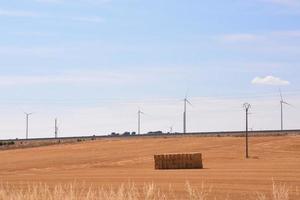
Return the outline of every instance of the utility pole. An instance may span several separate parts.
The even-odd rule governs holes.
[[[248,120],[249,110],[251,107],[252,106],[248,103],[244,103],[244,104],[243,106],[246,112],[246,142],[245,146],[246,145],[245,149],[246,153],[246,158],[249,158],[248,145]]]
[[[173,126],[171,126],[170,129],[170,134],[174,133],[173,132]]]
[[[55,138],[59,137],[58,136],[58,131],[57,118],[55,118]]]
[[[26,117],[26,139],[28,139],[29,125],[29,116],[33,114],[34,113],[25,113]]]

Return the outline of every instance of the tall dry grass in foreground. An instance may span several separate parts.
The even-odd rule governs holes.
[[[147,200],[165,200],[170,199],[174,200],[178,199],[193,200],[217,200],[211,187],[207,187],[202,183],[200,188],[193,187],[187,182],[185,186],[185,192],[184,196],[176,196],[171,187],[170,187],[168,192],[163,192],[154,184],[145,184],[142,188],[138,188],[135,184],[131,183],[123,184],[116,188],[110,187],[95,187],[90,185],[75,183],[62,185],[58,185],[51,187],[46,184],[27,184],[24,186],[14,186],[7,184],[0,185],[0,200],[138,200],[142,199]],[[257,193],[257,195],[252,197],[250,195],[248,199],[259,200],[291,200],[290,195],[290,188],[284,184],[275,184],[273,181],[273,187],[270,194]],[[230,199],[230,193],[227,198],[225,197],[221,199]],[[296,188],[296,194],[298,197],[298,188]]]

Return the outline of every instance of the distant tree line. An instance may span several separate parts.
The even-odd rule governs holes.
[[[109,135],[114,136],[132,136],[136,135],[136,132],[131,132],[127,131],[123,133],[119,133],[113,132]],[[148,135],[158,135],[169,134],[173,134],[169,132],[168,133],[164,133],[163,131],[151,131],[145,134]],[[175,132],[174,134],[176,134]]]
[[[4,141],[0,141],[0,146],[4,146],[13,145],[16,143],[13,141],[5,141],[7,142]]]

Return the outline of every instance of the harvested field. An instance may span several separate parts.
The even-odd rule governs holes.
[[[251,159],[244,159],[244,138],[236,137],[192,137],[144,138],[114,138],[71,144],[63,144],[51,146],[1,151],[0,156],[0,176],[3,183],[19,187],[27,184],[46,183],[50,186],[60,184],[76,182],[83,182],[87,185],[104,186],[110,185],[117,187],[122,183],[135,183],[137,187],[142,187],[146,183],[153,183],[164,191],[169,190],[170,183],[175,196],[182,196],[185,192],[186,180],[193,186],[201,188],[203,182],[207,188],[211,187],[213,194],[218,199],[225,199],[228,195],[228,199],[253,199],[257,192],[269,195],[272,189],[272,178],[275,182],[287,184],[291,199],[298,199],[300,187],[300,136],[292,136],[250,137],[250,153]],[[153,155],[169,153],[182,153],[197,152],[202,153],[204,169],[188,170],[154,170]]]

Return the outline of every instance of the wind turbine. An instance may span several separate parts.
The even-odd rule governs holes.
[[[58,125],[57,121],[58,123],[57,118],[55,118],[55,128],[54,126],[55,138],[59,137],[58,136]]]
[[[28,139],[29,125],[29,116],[33,114],[34,113],[28,113],[24,112],[24,113],[26,116],[26,139]]]
[[[292,105],[283,100],[283,98],[281,90],[280,89],[280,93],[281,101],[280,99],[281,113],[281,130],[282,132],[284,128],[283,124],[284,126],[283,119],[283,105],[285,104],[290,106]]]
[[[173,132],[173,126],[168,127],[170,128],[170,129],[169,133],[172,134]]]
[[[187,104],[192,105],[188,99],[187,98],[187,94],[184,100],[184,105],[183,120],[183,133],[186,134],[186,121],[187,117],[186,119]]]
[[[146,114],[144,113],[139,109],[138,112],[138,135],[140,135],[141,129],[141,114]]]

